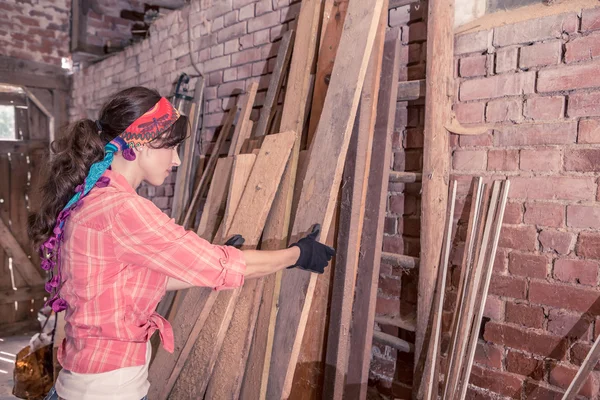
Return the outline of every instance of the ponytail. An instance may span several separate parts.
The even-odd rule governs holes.
[[[70,125],[65,135],[51,144],[51,161],[43,179],[42,192],[42,199],[40,208],[35,214],[31,214],[28,219],[28,234],[36,249],[52,234],[58,214],[73,195],[76,187],[83,182],[92,164],[102,159],[104,155],[104,143],[93,120],[83,119]]]

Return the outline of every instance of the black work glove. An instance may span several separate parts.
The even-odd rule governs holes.
[[[304,270],[321,274],[324,273],[324,270],[328,263],[335,254],[335,249],[317,241],[321,228],[320,224],[315,224],[312,228],[312,232],[289,247],[296,246],[300,249],[300,256],[294,266],[287,267],[289,268],[297,267]]]
[[[226,246],[231,246],[236,248],[239,249],[241,248],[245,241],[245,240],[241,235],[237,234],[227,240],[225,243]]]

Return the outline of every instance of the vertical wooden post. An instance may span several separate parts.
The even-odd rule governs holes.
[[[451,91],[453,76],[454,32],[453,28],[454,14],[454,0],[440,0],[429,2],[427,30],[427,56],[426,83],[423,168],[422,181],[421,246],[418,293],[418,309],[416,330],[415,365],[419,367],[421,358],[427,354],[423,346],[430,317],[433,296],[439,263],[444,231],[439,228],[444,222],[447,204],[449,173],[449,134],[444,126],[450,122],[451,114]],[[413,389],[414,396],[420,392],[422,371],[416,368]]]

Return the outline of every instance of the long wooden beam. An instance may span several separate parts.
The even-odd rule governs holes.
[[[288,242],[292,203],[297,173],[302,134],[307,112],[307,106],[311,85],[310,75],[315,60],[321,5],[320,0],[304,0],[301,4],[300,12],[298,16],[291,62],[287,79],[283,109],[281,113],[280,130],[296,132],[298,136],[265,226],[261,247],[265,250],[275,250],[285,248]],[[251,349],[248,363],[256,370],[245,375],[240,398],[250,400],[265,399],[269,374],[275,318],[282,272],[276,274],[265,278],[262,301],[270,306],[263,306],[257,325],[264,328],[258,331]]]
[[[344,388],[350,354],[350,328],[353,316],[352,307],[355,296],[356,275],[359,261],[369,175],[380,84],[387,17],[387,0],[384,0],[377,33],[363,86],[357,119],[347,155],[343,176],[341,193],[339,231],[337,244],[336,263],[331,298],[330,319],[327,342],[326,365],[323,397],[329,399],[342,399],[344,395]]]
[[[35,266],[21,247],[9,229],[0,218],[0,244],[8,256],[8,257],[12,257],[14,271],[22,277],[28,285],[33,286],[39,285],[44,283],[44,279],[41,275],[41,270],[35,267]]]
[[[419,366],[419,360],[424,354],[423,346],[430,318],[435,282],[439,265],[443,239],[443,230],[438,227],[445,217],[447,205],[450,161],[449,142],[449,135],[445,127],[451,120],[452,94],[450,90],[453,79],[454,51],[454,0],[431,2],[428,7],[427,30],[427,59],[436,61],[427,63],[426,70],[426,82],[425,113],[423,155],[421,224],[420,244],[421,248],[418,289],[417,322],[415,349],[415,366]],[[413,394],[417,395],[423,382],[417,367],[414,379]]]
[[[382,257],[383,229],[387,199],[388,178],[392,149],[391,141],[395,118],[397,86],[386,82],[397,82],[399,76],[400,54],[400,29],[394,29],[386,33],[381,74],[386,83],[380,86],[372,153],[378,155],[371,158],[366,202],[365,219],[362,232],[361,248],[357,275],[350,340],[350,355],[348,365],[345,394],[348,399],[365,399],[371,355],[371,345],[373,338],[373,322],[375,314],[376,296],[379,277],[379,269]]]
[[[280,45],[273,73],[272,73],[267,91],[266,97],[260,115],[259,120],[257,124],[255,136],[259,137],[268,134],[275,114],[277,102],[285,75],[289,67],[294,39],[294,30],[290,30],[283,35]]]
[[[369,60],[374,43],[383,2],[383,0],[375,0],[367,4],[359,0],[350,0],[342,37],[320,121],[310,151],[307,168],[289,242],[293,243],[309,232],[315,222],[322,225],[321,237],[326,238],[329,232],[332,217],[338,194],[345,159]],[[284,398],[289,396],[292,380],[316,281],[316,275],[297,269],[291,269],[284,272],[281,283],[281,291],[285,296],[280,295],[267,393],[267,398]]]

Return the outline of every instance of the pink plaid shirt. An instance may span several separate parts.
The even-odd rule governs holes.
[[[104,175],[110,178],[109,186],[92,190],[83,200],[83,205],[71,214],[67,222],[61,253],[62,276],[65,282],[59,294],[69,303],[65,316],[65,338],[58,352],[58,358],[63,368],[76,373],[101,373],[125,367],[144,365],[147,340],[158,329],[165,350],[172,352],[174,346],[172,329],[169,323],[154,311],[165,292],[168,276],[196,285],[219,289],[240,287],[243,283],[246,265],[242,252],[232,247],[212,245],[192,232],[185,230],[157,208],[152,202],[138,195],[121,174],[108,170]]]

